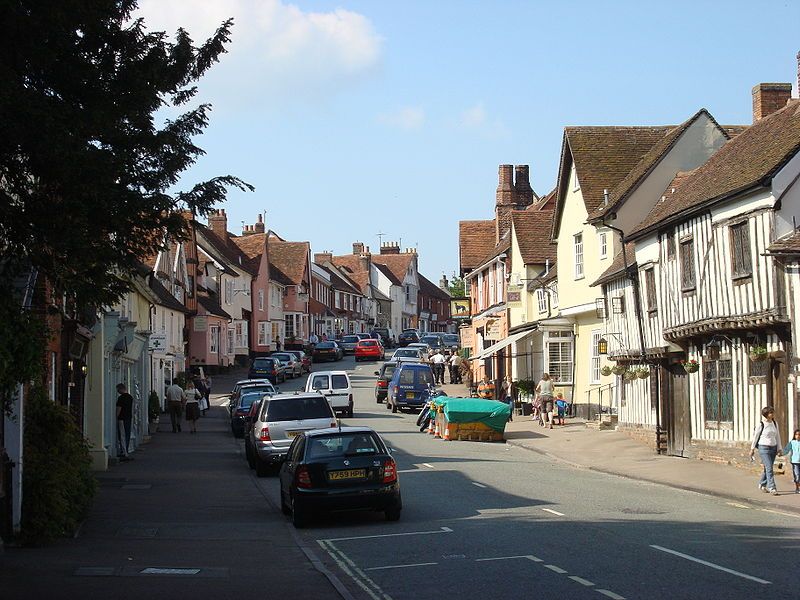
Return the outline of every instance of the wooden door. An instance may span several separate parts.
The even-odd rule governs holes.
[[[680,364],[672,364],[669,369],[669,393],[667,407],[667,451],[669,455],[684,457],[688,457],[690,452],[691,432],[691,423],[689,401],[689,393],[688,376]]]
[[[774,407],[775,415],[774,413],[775,422],[779,430],[782,442],[785,444],[790,439],[788,425],[789,418],[788,409],[788,383],[786,373],[785,357],[778,357],[776,358],[770,358],[768,385],[768,402]]]

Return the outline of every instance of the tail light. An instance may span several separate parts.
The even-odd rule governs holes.
[[[276,374],[277,376],[277,370],[275,369],[273,369],[271,373],[271,374],[275,376]]]
[[[337,427],[337,423],[336,421],[332,421],[330,425],[331,428],[335,428]]]
[[[383,475],[382,483],[394,483],[397,479],[397,475],[396,464],[393,458],[389,458],[384,460],[383,467],[384,468]]]
[[[296,484],[298,488],[308,489],[312,487],[309,473],[307,467],[303,465],[298,468],[295,475]]]
[[[388,386],[388,382],[383,380],[379,380],[377,383],[377,387],[384,388],[385,388]]]
[[[353,396],[351,393],[349,396],[349,402],[353,403]]]
[[[271,438],[269,432],[269,428],[267,427],[263,427],[260,432],[259,436],[259,440],[262,441],[271,441]]]

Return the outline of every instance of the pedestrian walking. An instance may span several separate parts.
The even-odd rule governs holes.
[[[555,406],[557,418],[560,425],[565,425],[565,417],[569,404],[564,398],[562,393],[559,392],[555,399]]]
[[[118,450],[117,455],[120,461],[127,461],[131,460],[129,453],[129,444],[131,435],[133,404],[133,398],[128,392],[126,386],[121,383],[116,386],[118,396],[116,406],[117,432]]]
[[[186,392],[173,380],[171,385],[167,389],[165,395],[167,400],[172,428],[172,432],[180,432],[183,407],[186,401]]]
[[[450,360],[450,373],[451,383],[462,383],[461,372],[462,357],[456,352],[454,352]]]
[[[438,349],[431,359],[432,367],[433,367],[434,381],[435,383],[444,384],[444,375],[446,359]]]
[[[532,415],[531,420],[538,421],[540,426],[544,426],[544,423],[542,411],[542,405],[540,396],[537,393],[534,397],[532,404]]]
[[[800,495],[800,429],[796,429],[793,435],[793,439],[789,441],[783,450],[783,454],[789,457],[792,468],[793,479],[795,484],[795,493]]]
[[[479,398],[493,400],[495,397],[495,387],[494,383],[490,380],[488,376],[484,376],[483,380],[478,386],[477,392]]]
[[[192,380],[195,390],[199,393],[199,397],[198,406],[200,412],[204,417],[207,409],[207,405],[205,401],[206,394],[206,390],[204,380],[199,372],[193,376]]]
[[[514,389],[511,376],[506,376],[501,385],[501,391],[502,401],[509,405],[510,411],[508,421],[513,421],[514,401],[513,393]]]
[[[199,405],[201,398],[203,398],[202,394],[191,381],[187,384],[186,395],[186,402],[185,406],[186,412],[186,420],[192,423],[190,433],[196,433],[196,423],[200,416],[200,409]]]
[[[551,429],[553,428],[553,414],[554,406],[553,402],[554,388],[554,384],[548,373],[543,373],[542,378],[537,385],[535,392],[539,395],[542,407],[542,410],[546,425]]]
[[[758,485],[759,489],[774,495],[778,494],[775,482],[773,467],[776,455],[782,454],[782,449],[780,433],[774,420],[774,408],[767,405],[762,411],[762,419],[760,423],[754,430],[750,453],[751,460],[754,460],[754,454],[757,449],[763,466],[763,470]]]

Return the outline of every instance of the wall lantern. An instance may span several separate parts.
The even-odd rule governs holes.
[[[81,370],[83,375],[86,376],[88,371],[88,369],[87,365],[82,365]]]
[[[597,353],[600,355],[607,355],[608,351],[608,341],[604,338],[600,338],[597,343]]]
[[[71,359],[67,361],[67,366],[68,370],[72,371],[73,369],[74,363]]]
[[[706,351],[706,357],[710,360],[715,361],[719,359],[720,353],[720,343],[716,339],[712,339],[711,341],[707,343],[705,347]]]

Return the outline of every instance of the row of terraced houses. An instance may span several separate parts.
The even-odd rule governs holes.
[[[556,189],[541,198],[530,188],[528,166],[500,165],[494,219],[460,222],[459,257],[472,305],[471,323],[461,328],[462,341],[472,354],[476,378],[536,380],[549,371],[578,416],[610,422],[665,454],[736,462],[745,459],[751,434],[765,405],[774,405],[783,440],[799,425],[800,327],[798,308],[800,290],[800,100],[791,98],[791,83],[765,83],[752,89],[753,123],[746,126],[721,125],[708,110],[700,109],[680,124],[664,126],[589,126],[564,128]]]

